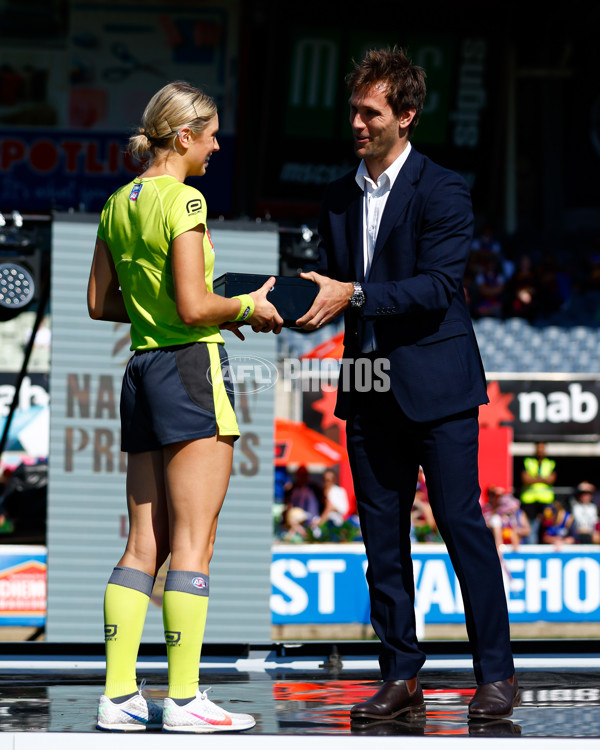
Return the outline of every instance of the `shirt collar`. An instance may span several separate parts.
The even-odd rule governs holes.
[[[411,150],[411,144],[409,141],[406,147],[403,151],[397,158],[380,176],[376,184],[370,176],[364,160],[361,160],[355,176],[355,180],[363,192],[368,184],[374,190],[388,183],[390,191],[402,167],[406,161]]]

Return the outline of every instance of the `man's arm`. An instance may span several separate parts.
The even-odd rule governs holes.
[[[469,257],[472,237],[473,217],[469,191],[462,178],[452,173],[446,173],[428,197],[417,242],[416,263],[414,275],[404,280],[384,282],[364,282],[362,286],[366,296],[366,301],[362,311],[364,318],[374,318],[382,314],[388,315],[427,312],[445,312],[463,281],[464,273]]]
[[[470,195],[464,180],[452,172],[445,172],[428,197],[417,242],[415,273],[412,277],[397,281],[373,282],[366,281],[360,283],[367,299],[361,311],[363,317],[374,319],[381,315],[385,316],[439,311],[444,312],[448,309],[456,292],[463,282],[463,278],[471,247],[473,219]],[[298,321],[298,325],[309,331],[329,322],[349,307],[353,288],[352,282],[337,282],[312,272],[303,276],[316,282],[319,286],[319,292],[310,310]]]

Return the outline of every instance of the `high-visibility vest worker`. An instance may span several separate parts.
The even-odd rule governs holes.
[[[553,486],[542,480],[549,478],[554,473],[556,462],[546,457],[542,458],[540,462],[536,457],[528,457],[524,459],[524,468],[526,473],[532,477],[539,477],[540,481],[534,482],[522,491],[521,496],[521,502],[525,504],[531,504],[537,502],[545,504],[551,504],[555,498],[555,494]]]

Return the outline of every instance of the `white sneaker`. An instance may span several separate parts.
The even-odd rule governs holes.
[[[252,728],[256,724],[255,720],[251,715],[229,712],[209,700],[206,695],[206,691],[202,692],[198,690],[195,698],[182,707],[169,698],[165,698],[163,712],[163,731],[174,732],[208,733],[230,731],[240,731]]]
[[[144,695],[142,691],[146,680],[142,680],[138,693],[123,703],[115,703],[105,695],[100,696],[98,712],[97,728],[110,731],[144,731],[148,729],[159,729],[162,724],[162,709]]]

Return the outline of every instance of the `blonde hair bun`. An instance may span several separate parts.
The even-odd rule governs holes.
[[[141,159],[148,153],[150,164],[160,150],[173,148],[177,132],[186,125],[196,135],[203,131],[207,124],[218,113],[215,101],[200,89],[184,81],[175,81],[166,85],[154,94],[148,103],[142,116],[142,122],[137,134],[130,137],[128,151],[134,158]]]

